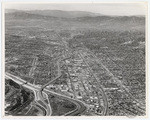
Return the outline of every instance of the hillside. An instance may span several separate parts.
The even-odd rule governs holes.
[[[54,10],[36,10],[32,11],[25,11],[29,13],[42,15],[49,16],[59,17],[68,18],[73,18],[80,17],[91,16],[92,17],[96,16],[100,16],[101,14],[89,12],[81,11],[68,11]]]
[[[69,11],[55,10],[30,10],[32,11],[26,10],[26,11],[22,11],[20,12],[25,12],[31,14],[35,14],[45,16],[51,16],[65,18],[69,18],[84,17],[89,16],[92,17],[99,16],[102,14],[89,12],[83,11]],[[6,13],[10,13],[19,12],[19,10],[11,9],[6,9],[5,11]]]
[[[51,10],[37,11],[39,10],[33,11],[15,11],[14,9],[14,12],[7,12],[5,15],[7,24],[8,22],[10,26],[11,22],[12,24],[12,21],[16,23],[16,22],[22,26],[27,25],[25,26],[31,25],[40,27],[44,28],[67,29],[78,29],[76,30],[85,29],[95,29],[104,30],[121,31],[132,30],[145,31],[145,27],[144,29],[145,23],[145,17],[141,16],[104,16],[106,15],[95,16],[96,14],[88,12],[72,11],[59,11],[55,10],[49,11]],[[22,21],[26,19],[28,21]],[[40,26],[39,24],[40,22]]]

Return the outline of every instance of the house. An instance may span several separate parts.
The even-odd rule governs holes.
[[[63,85],[61,88],[61,91],[66,92],[68,91],[68,86],[67,85]]]

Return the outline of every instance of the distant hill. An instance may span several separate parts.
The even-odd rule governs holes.
[[[47,16],[36,14],[34,14],[22,11],[16,11],[12,12],[7,12],[5,15],[6,19],[45,19],[56,18],[52,16]]]
[[[12,9],[5,9],[5,13],[9,13],[18,12],[20,10]]]
[[[74,11],[70,11],[50,10],[41,10],[27,11],[9,10],[8,12],[7,10],[5,15],[6,21],[13,20],[14,20],[15,23],[28,25],[41,26],[45,28],[49,28],[54,29],[52,28],[59,29],[92,29],[109,30],[118,31],[133,30],[144,31],[145,29],[145,17],[141,16],[108,16],[100,14],[96,14],[88,12]],[[24,21],[27,20],[29,21]]]
[[[144,31],[145,29],[145,17],[141,16],[97,16],[95,17],[82,17],[76,18],[76,21],[84,23],[94,27],[95,26],[102,28],[100,29],[113,30],[137,30]]]
[[[92,17],[96,16],[100,16],[103,14],[89,12],[83,11],[69,11],[55,10],[33,10],[29,11],[25,10],[27,11],[21,11],[24,12],[31,14],[35,14],[45,16],[51,16],[65,18],[70,18],[83,17],[88,16]],[[7,9],[6,12],[7,13],[17,12],[18,10],[11,9]]]

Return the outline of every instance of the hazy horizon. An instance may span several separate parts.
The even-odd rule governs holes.
[[[142,3],[84,3],[80,4],[82,3],[75,4],[69,3],[63,4],[65,3],[60,4],[56,3],[44,4],[29,4],[31,3],[25,4],[14,4],[6,3],[5,5],[5,9],[9,9],[22,10],[24,11],[29,10],[52,10],[69,11],[80,11],[96,13],[107,15],[125,16],[140,15],[146,15],[147,9],[147,8],[146,4]]]

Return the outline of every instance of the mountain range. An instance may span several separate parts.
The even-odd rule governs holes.
[[[11,9],[6,9],[5,12],[6,13],[5,15],[6,21],[13,20],[20,22],[20,20],[27,20],[31,22],[30,20],[35,23],[41,21],[40,25],[41,24],[44,27],[55,27],[59,29],[66,29],[70,28],[79,29],[84,29],[89,28],[98,29],[105,30],[103,29],[110,30],[136,30],[145,31],[145,17],[143,16],[110,16],[96,13],[80,11],[70,11],[52,10],[33,10],[29,11],[29,10],[24,11]]]
[[[31,14],[34,14],[46,16],[60,17],[67,18],[72,18],[81,17],[90,16],[91,17],[99,16],[103,15],[99,13],[95,13],[83,11],[69,11],[55,10],[32,10],[28,11],[30,10],[23,11],[12,9],[6,9],[5,12],[8,13],[23,12]]]

